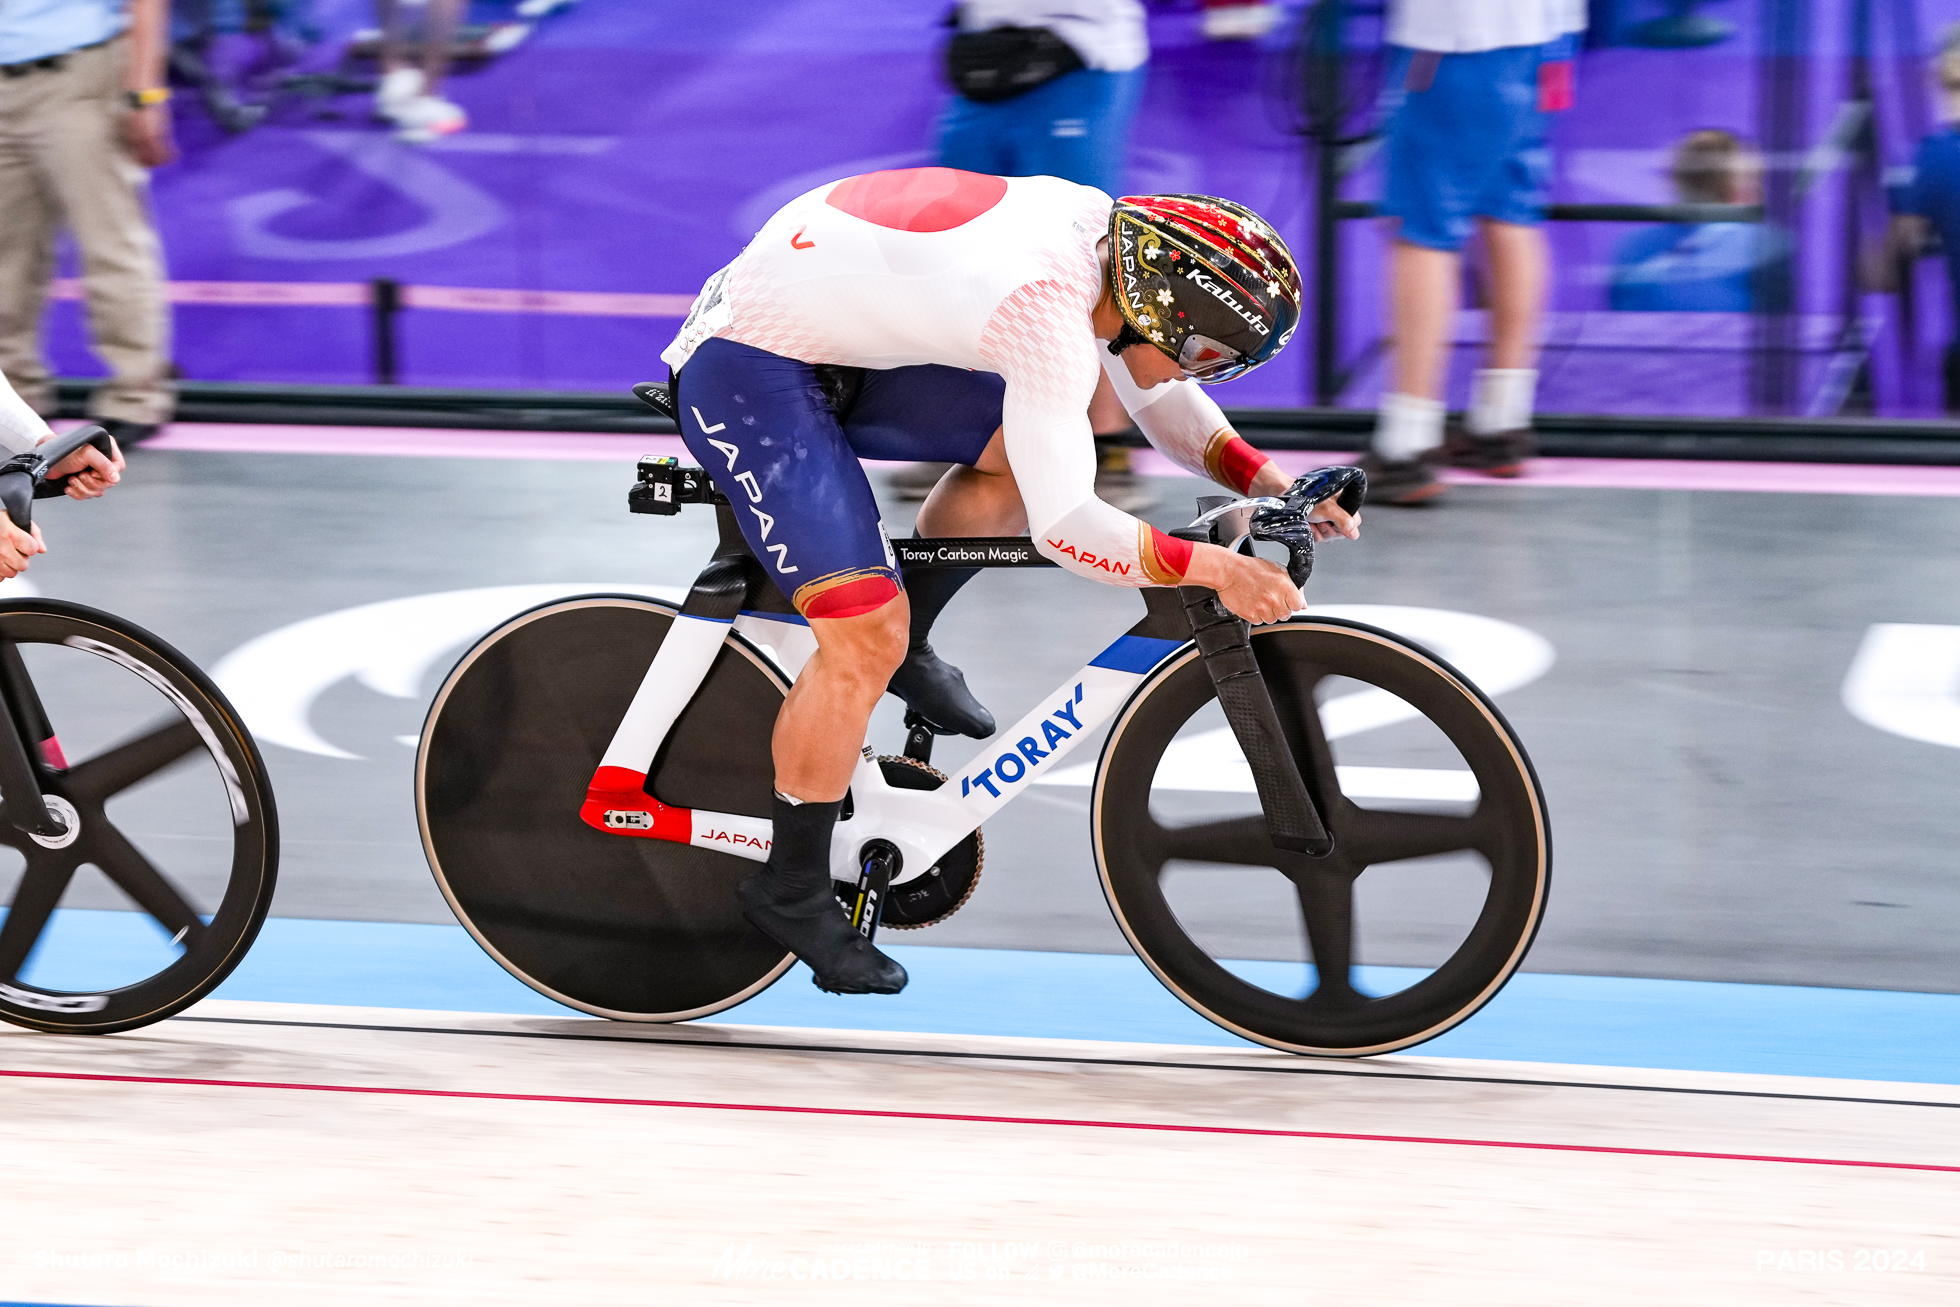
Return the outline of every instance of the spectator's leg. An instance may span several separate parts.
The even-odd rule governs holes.
[[[60,218],[40,167],[35,141],[46,104],[29,77],[0,80],[0,216],[0,340],[0,370],[29,405],[46,417],[54,413],[54,396],[41,346],[40,327],[54,262],[54,236]]]
[[[1097,188],[1112,196],[1122,195],[1132,126],[1141,100],[1147,70],[1139,68],[1119,73],[1080,68],[1008,103],[1021,105],[1022,132],[1018,133],[1016,170],[1019,175],[1049,175]]]
[[[1456,461],[1498,475],[1518,475],[1533,445],[1530,435],[1537,377],[1536,363],[1548,261],[1543,233],[1535,226],[1484,219],[1481,223],[1488,263],[1491,331],[1487,364],[1474,378],[1471,404],[1464,423],[1468,438],[1456,438],[1451,449]]]
[[[1009,153],[1006,146],[1015,131],[1014,101],[983,105],[954,94],[944,107],[937,123],[936,150],[940,166],[984,174],[1011,175]]]
[[[1548,276],[1548,256],[1543,234],[1539,227],[1487,220],[1481,223],[1490,269],[1491,338],[1489,348],[1489,367],[1501,369],[1532,369],[1536,368],[1539,329]]]
[[[1460,256],[1454,251],[1437,249],[1398,240],[1392,245],[1391,274],[1395,391],[1403,395],[1440,402],[1457,302]]]
[[[1496,165],[1478,189],[1473,207],[1485,244],[1491,331],[1487,361],[1474,378],[1471,402],[1462,427],[1449,433],[1449,454],[1453,464],[1503,478],[1520,475],[1536,446],[1532,425],[1539,332],[1547,278],[1546,244],[1539,227],[1547,199],[1551,163],[1541,81],[1551,47],[1517,47],[1485,52],[1478,71],[1492,93],[1483,118],[1493,133],[1491,157]]]
[[[408,62],[407,56],[406,7],[402,0],[376,0],[376,8],[382,36],[380,64],[384,76],[406,66]]]
[[[1478,140],[1464,136],[1477,122],[1467,108],[1464,56],[1447,56],[1395,47],[1384,73],[1384,103],[1387,110],[1382,213],[1393,222],[1389,259],[1388,313],[1393,354],[1391,381],[1382,394],[1371,452],[1361,461],[1369,476],[1369,502],[1411,505],[1429,501],[1444,491],[1433,470],[1444,440],[1442,396],[1447,375],[1461,264],[1459,252],[1473,229],[1468,203],[1484,165]]]
[[[120,135],[123,64],[129,53],[126,39],[75,53],[61,72],[63,94],[48,117],[42,166],[81,252],[83,293],[94,350],[111,371],[111,379],[95,391],[88,408],[91,417],[153,428],[167,421],[175,404],[169,365],[169,321],[161,250],[148,205],[148,175],[129,155]]]
[[[396,125],[396,139],[411,143],[426,142],[465,129],[468,119],[462,108],[440,96],[440,85],[447,70],[464,0],[428,0],[421,8],[420,30],[411,41],[405,0],[377,0],[384,25],[382,62],[384,73],[375,94],[375,115]]]
[[[422,55],[426,94],[437,96],[449,67],[456,34],[465,0],[428,0],[424,24]]]
[[[1444,441],[1444,409],[1440,398],[1455,310],[1460,261],[1457,253],[1397,239],[1390,248],[1390,297],[1393,356],[1393,387],[1382,395],[1370,453],[1361,463],[1369,475],[1369,502],[1414,506],[1432,499],[1444,491],[1431,467]]]

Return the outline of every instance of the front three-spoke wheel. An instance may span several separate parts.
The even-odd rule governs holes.
[[[1250,773],[1216,703],[1211,680],[1193,647],[1148,676],[1111,729],[1097,777],[1093,811],[1095,854],[1111,909],[1140,956],[1178,997],[1218,1025],[1270,1046],[1308,1054],[1355,1056],[1404,1048],[1441,1034],[1486,1004],[1518,968],[1542,918],[1551,874],[1550,838],[1542,792],[1525,751],[1493,704],[1444,662],[1388,632],[1333,619],[1302,618],[1254,632],[1253,647],[1284,727],[1337,846],[1323,859],[1277,850],[1269,838]]]
[[[278,845],[271,790],[256,747],[219,691],[198,669],[152,635],[101,612],[57,601],[26,599],[0,605],[0,691],[36,765],[43,796],[67,829],[52,838],[21,831],[12,821],[13,794],[0,812],[0,1019],[53,1032],[104,1033],[141,1026],[177,1012],[211,991],[240,962],[266,915],[274,886]]]

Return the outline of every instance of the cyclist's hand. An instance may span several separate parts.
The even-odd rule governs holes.
[[[1351,514],[1340,507],[1336,498],[1329,498],[1313,506],[1308,516],[1316,541],[1325,541],[1339,536],[1350,539],[1358,539],[1362,514],[1357,510]]]
[[[1302,605],[1301,591],[1292,584],[1285,569],[1268,560],[1237,554],[1215,545],[1196,544],[1185,580],[1187,584],[1207,586],[1217,592],[1223,605],[1235,615],[1257,625],[1282,621]]]
[[[79,500],[98,497],[119,481],[126,462],[112,438],[111,443],[112,456],[105,456],[92,445],[85,445],[51,469],[49,475],[55,477],[72,475],[64,489],[69,497]]]
[[[1308,516],[1315,541],[1325,541],[1337,536],[1358,540],[1361,517],[1359,503],[1351,513],[1340,506],[1338,493],[1311,505]],[[1297,479],[1289,479],[1275,462],[1263,466],[1247,490],[1247,494],[1289,499],[1298,488],[1310,483],[1316,472]]]
[[[22,532],[0,512],[0,580],[10,579],[25,570],[33,555],[47,552],[37,525],[29,532]]]

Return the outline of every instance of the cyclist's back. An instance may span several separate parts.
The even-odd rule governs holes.
[[[1093,340],[1086,315],[1102,289],[1096,244],[1103,236],[1113,201],[1099,191],[1050,177],[1005,179],[938,168],[924,168],[870,174],[824,185],[788,203],[767,222],[739,257],[710,283],[695,314],[663,358],[678,370],[704,338],[714,334],[804,362],[885,369],[926,363],[996,371],[1008,358],[997,313],[1016,294],[1081,300],[1081,321],[1065,321],[1051,313],[1038,320],[1043,336],[1069,325],[1093,386]]]

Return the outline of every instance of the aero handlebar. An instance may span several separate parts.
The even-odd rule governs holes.
[[[110,434],[100,426],[87,425],[50,438],[29,451],[15,455],[0,465],[0,508],[18,529],[26,531],[32,528],[32,499],[61,495],[66,476],[49,483],[47,476],[50,469],[85,445],[93,445],[107,456],[112,456],[114,445]]]
[[[1304,586],[1314,569],[1313,533],[1308,517],[1312,507],[1332,498],[1348,513],[1359,512],[1366,493],[1365,473],[1358,467],[1338,466],[1320,469],[1297,479],[1283,497],[1266,496],[1237,499],[1200,497],[1201,515],[1188,526],[1170,533],[1179,538],[1237,548],[1248,538],[1278,542],[1288,548],[1288,575],[1295,586]]]

